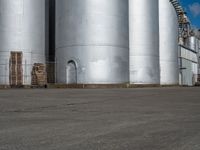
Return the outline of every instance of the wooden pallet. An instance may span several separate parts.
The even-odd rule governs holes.
[[[47,79],[46,68],[44,64],[40,63],[35,63],[32,70],[32,85],[40,85],[38,86],[46,85],[47,83]]]
[[[22,61],[22,52],[11,52],[10,57],[10,64],[8,65],[10,65],[9,69],[10,68],[9,72],[10,85],[17,86],[19,86],[23,84],[23,76]]]

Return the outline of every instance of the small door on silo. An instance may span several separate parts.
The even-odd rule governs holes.
[[[23,76],[22,61],[22,52],[11,52],[10,55],[10,62],[9,67],[10,65],[9,69],[10,67],[9,73],[10,85],[15,86],[19,86],[23,84]]]
[[[73,61],[69,61],[66,68],[66,80],[67,82],[65,83],[70,84],[77,84],[77,70],[76,63]]]

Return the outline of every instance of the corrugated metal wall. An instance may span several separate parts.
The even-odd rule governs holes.
[[[180,46],[180,76],[181,80],[180,78],[180,85],[183,85],[192,86],[197,82],[198,68],[198,60],[197,53],[193,51],[192,51],[189,49],[182,46]]]

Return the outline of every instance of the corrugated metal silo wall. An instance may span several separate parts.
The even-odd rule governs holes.
[[[22,59],[23,84],[31,84],[31,72],[33,63],[45,63],[45,5],[45,0],[0,0],[0,58],[0,84],[8,85],[9,83],[10,63],[9,65],[10,55],[10,51],[18,52],[22,52],[23,61]]]
[[[56,57],[57,83],[65,83],[72,84],[70,83],[87,84],[112,84],[127,83],[129,79],[128,65],[129,59],[128,44],[128,0],[56,0]]]
[[[177,15],[173,6],[169,1],[170,0],[159,0],[159,12],[160,40],[160,81],[161,85],[177,85],[179,80],[178,79],[179,70],[178,65],[178,20]]]
[[[129,23],[130,45],[130,82],[134,84],[160,84],[160,80],[159,57],[159,27],[158,4],[158,0],[129,0]]]
[[[196,41],[196,37],[195,36],[191,36],[187,38],[186,41],[186,47],[187,47],[192,50],[197,52]]]

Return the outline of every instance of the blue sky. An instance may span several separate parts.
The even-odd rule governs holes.
[[[200,28],[200,0],[180,0],[181,3],[187,13],[187,15],[189,18],[193,26],[196,26],[194,27]]]

